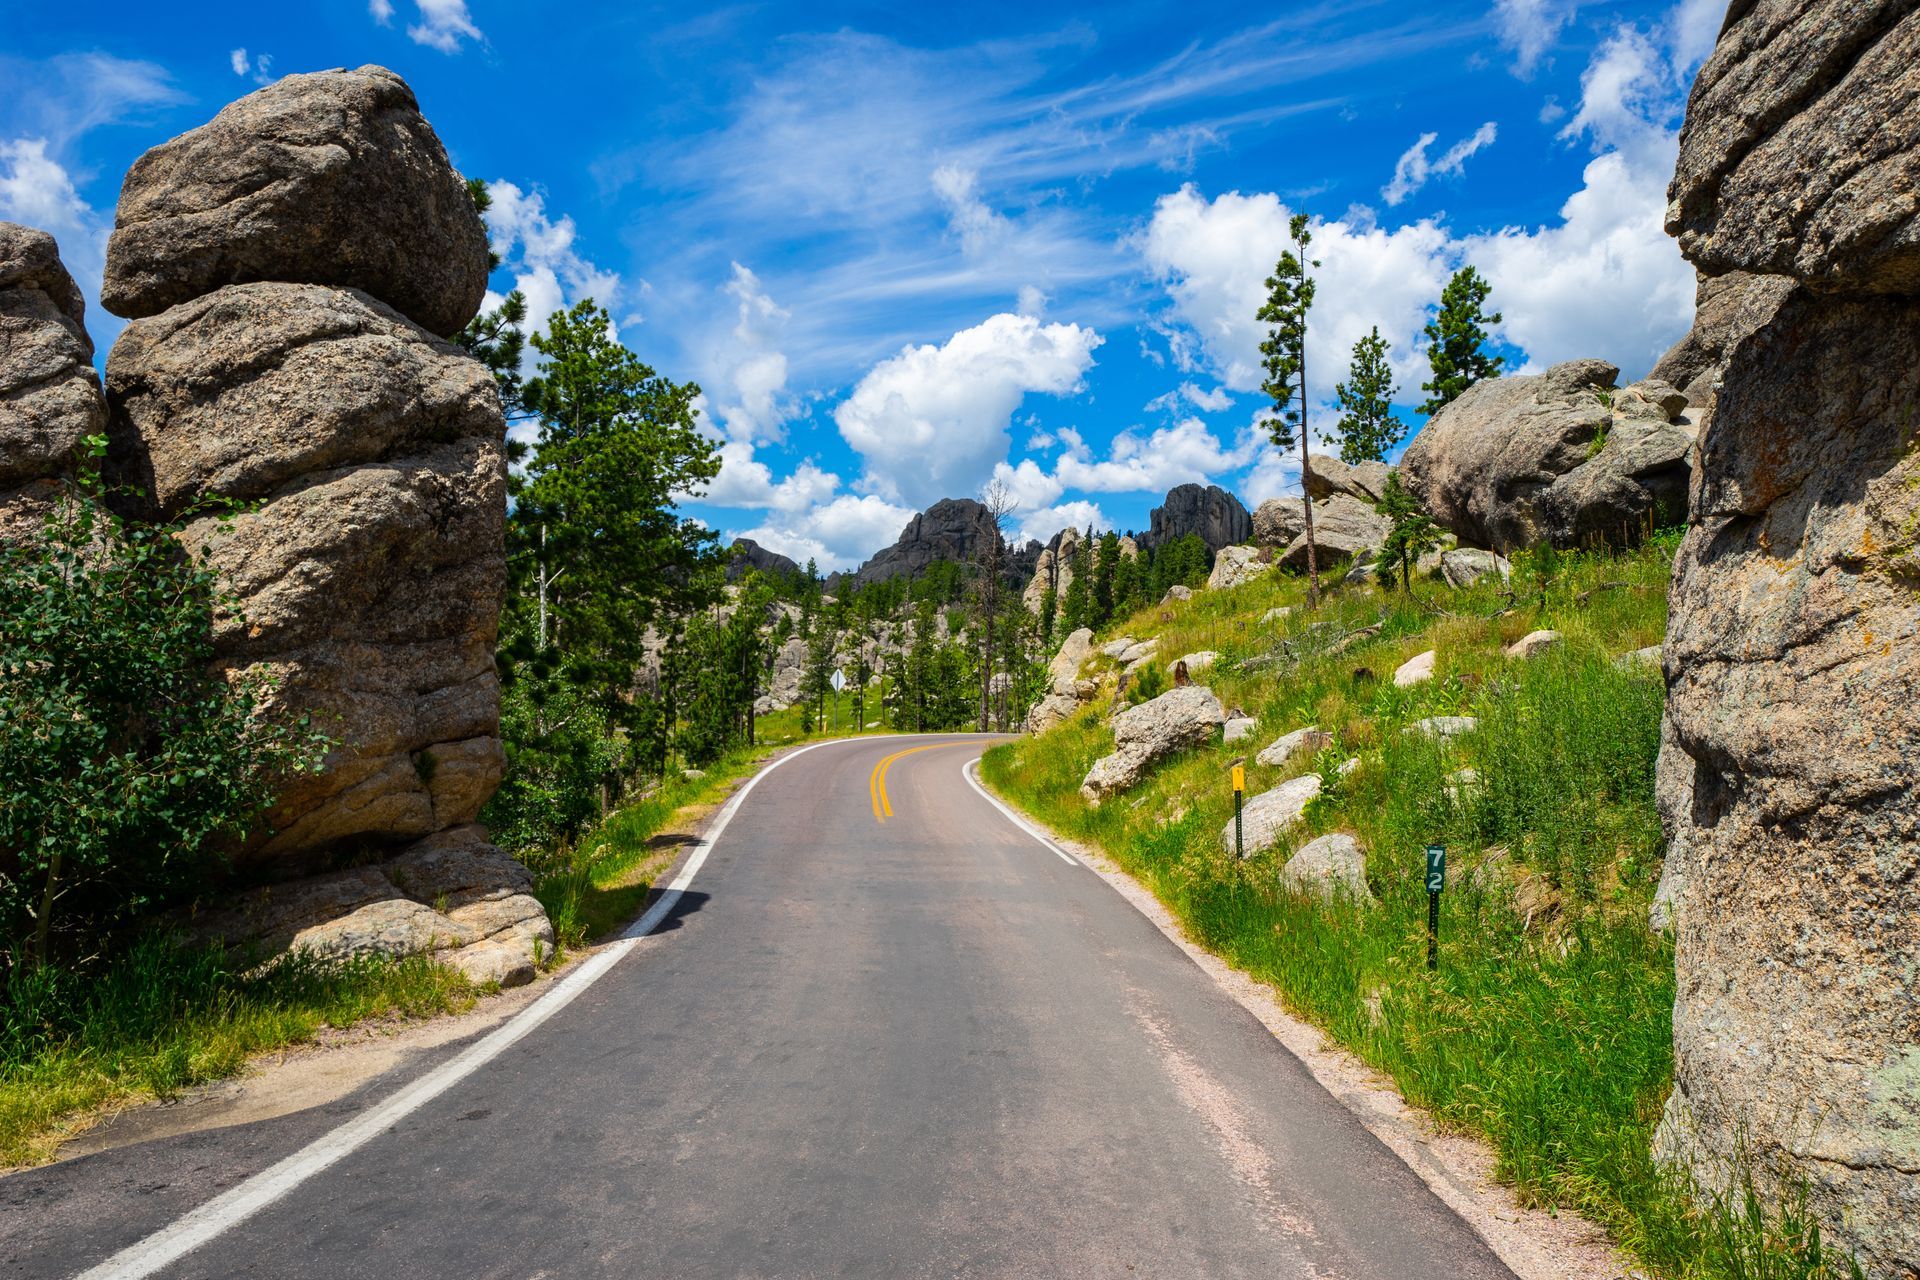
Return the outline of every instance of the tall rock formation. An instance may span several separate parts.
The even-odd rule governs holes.
[[[726,576],[729,582],[739,581],[750,569],[777,576],[798,575],[802,567],[788,557],[768,549],[749,538],[735,538],[729,548],[735,553],[727,563]]]
[[[524,874],[472,824],[503,772],[494,648],[504,588],[505,424],[490,373],[436,333],[458,330],[477,310],[488,262],[477,213],[404,82],[380,67],[289,77],[224,109],[212,123],[150,151],[127,176],[102,295],[134,318],[108,356],[111,456],[117,472],[148,490],[156,515],[187,518],[182,540],[219,570],[240,611],[216,623],[215,652],[223,669],[270,674],[272,708],[307,716],[336,742],[319,774],[292,779],[237,859],[264,879],[302,875],[344,862],[360,864],[213,917],[220,930],[326,950],[455,948],[449,959],[479,979],[530,977],[532,952],[553,938]],[[210,499],[249,504],[238,516],[194,515]]]
[[[936,561],[971,562],[985,549],[990,539],[1002,541],[1004,578],[1017,588],[1024,587],[1040,552],[1038,543],[1022,548],[1007,547],[987,507],[975,500],[962,498],[940,500],[908,522],[896,542],[875,554],[851,576],[856,588],[902,576],[915,577]]]
[[[1736,272],[1721,276],[1702,275],[1697,285],[1695,318],[1689,332],[1664,354],[1648,377],[1665,382],[1687,396],[1690,406],[1710,409],[1727,361],[1736,346],[1768,321],[1795,283],[1791,278]]]
[[[0,222],[0,542],[34,539],[82,440],[103,431],[107,410],[92,362],[94,349],[84,327],[84,304],[79,291],[61,262],[55,240],[46,233],[13,223]]]
[[[1759,272],[1797,281],[1764,324],[1734,344],[1701,446],[1689,530],[1677,558],[1666,647],[1670,721],[1658,784],[1672,835],[1667,879],[1676,935],[1675,1086],[1658,1139],[1661,1156],[1687,1165],[1707,1188],[1725,1188],[1742,1161],[1769,1192],[1805,1184],[1813,1213],[1877,1276],[1920,1274],[1920,789],[1920,458],[1913,450],[1920,400],[1920,10],[1912,0],[1834,4],[1805,0],[1739,0],[1690,95],[1667,226],[1704,273]]]
[[[1253,534],[1252,516],[1234,495],[1219,487],[1184,484],[1169,490],[1162,505],[1150,513],[1150,529],[1139,540],[1143,547],[1156,548],[1191,533],[1198,535],[1212,553],[1225,547],[1250,542]]]

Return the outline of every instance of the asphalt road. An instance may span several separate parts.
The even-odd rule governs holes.
[[[1037,842],[968,786],[961,769],[983,748],[979,738],[887,739],[827,745],[793,757],[760,781],[715,844],[670,918],[548,1021],[355,1149],[152,1274],[174,1277],[493,1277],[926,1276],[1509,1277],[1489,1249],[1253,1019],[1098,876]],[[116,1255],[140,1275],[141,1241],[387,1100],[422,1074],[418,1065],[326,1107],[270,1121],[114,1150],[0,1180],[0,1269],[21,1277],[74,1276]]]

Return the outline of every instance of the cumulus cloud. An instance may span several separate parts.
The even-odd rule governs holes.
[[[783,424],[799,411],[798,403],[788,390],[789,363],[779,344],[791,314],[776,303],[753,271],[734,261],[730,278],[721,291],[734,303],[734,324],[726,334],[706,344],[709,369],[701,383],[721,399],[714,411],[731,439],[752,442],[777,442],[784,439]]]
[[[842,495],[830,501],[795,513],[770,514],[760,526],[734,532],[803,564],[812,559],[824,570],[849,570],[862,563],[873,550],[893,541],[916,514],[912,509],[892,504],[874,495]]]
[[[39,138],[0,139],[0,220],[16,222],[45,231],[55,236],[63,261],[86,295],[91,331],[105,345],[120,326],[97,307],[98,288],[103,271],[110,220],[90,207],[80,195],[68,170],[50,155],[47,140]]]
[[[1059,532],[1070,527],[1084,531],[1091,527],[1098,534],[1114,527],[1096,502],[1077,500],[1019,514],[1016,542],[1038,541],[1047,543]]]
[[[382,25],[390,25],[394,14],[394,8],[392,0],[369,0],[369,12],[376,22]]]
[[[620,274],[600,268],[576,248],[577,230],[571,216],[549,217],[542,194],[503,179],[488,183],[491,204],[485,215],[491,242],[527,300],[529,324],[533,332],[544,331],[550,315],[588,297],[612,311],[623,295]],[[498,305],[498,297],[490,297],[487,306]]]
[[[810,461],[801,463],[787,479],[774,481],[770,468],[755,457],[754,447],[750,442],[735,440],[718,445],[722,469],[697,500],[717,506],[741,508],[766,508],[789,514],[800,513],[829,501],[840,484],[839,478]]]
[[[1087,492],[1161,492],[1178,484],[1204,482],[1221,473],[1237,470],[1253,463],[1261,442],[1250,432],[1229,448],[1199,418],[1188,418],[1144,436],[1131,429],[1117,434],[1108,447],[1108,457],[1097,459],[1084,443],[1076,440],[1055,464],[1054,476],[1065,489]]]
[[[414,42],[447,54],[458,53],[463,40],[484,41],[484,35],[472,20],[465,0],[417,0],[420,21],[407,27],[407,34]],[[375,17],[383,22],[390,19],[392,11],[390,0],[373,0]]]
[[[1494,141],[1497,135],[1496,122],[1483,123],[1472,135],[1455,143],[1436,160],[1429,160],[1427,151],[1439,138],[1434,132],[1423,133],[1398,159],[1391,182],[1382,189],[1382,197],[1389,206],[1396,206],[1420,189],[1432,177],[1461,174],[1467,159]]]
[[[1232,406],[1233,398],[1223,386],[1204,390],[1192,381],[1184,381],[1175,389],[1155,398],[1147,403],[1145,407],[1149,412],[1158,411],[1177,412],[1184,403],[1205,412],[1221,412]]]
[[[1578,0],[1495,0],[1493,15],[1500,42],[1514,54],[1514,71],[1523,78],[1530,77],[1541,59],[1556,43],[1561,32],[1573,18]]]
[[[945,344],[909,346],[873,367],[833,413],[842,437],[863,457],[863,488],[886,499],[923,507],[942,496],[976,491],[1007,456],[1011,419],[1026,394],[1068,395],[1078,390],[1102,338],[1094,330],[1074,324],[1043,324],[1035,317],[1002,313],[954,334]]]

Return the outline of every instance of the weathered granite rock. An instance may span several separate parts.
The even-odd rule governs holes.
[[[1063,641],[1060,649],[1049,662],[1048,671],[1051,687],[1054,692],[1066,692],[1078,679],[1080,670],[1092,657],[1095,651],[1092,644],[1093,634],[1091,630],[1083,627],[1072,632]]]
[[[1108,658],[1118,660],[1138,642],[1130,637],[1120,637],[1102,646],[1099,651]]]
[[[1433,677],[1437,653],[1433,650],[1428,650],[1412,657],[1398,667],[1393,676],[1393,682],[1396,687],[1407,687],[1427,681]]]
[[[1156,548],[1191,533],[1197,534],[1209,549],[1216,552],[1225,547],[1249,542],[1252,535],[1252,518],[1236,497],[1217,486],[1182,484],[1169,491],[1162,504],[1150,512],[1150,530],[1138,540],[1143,547]]]
[[[1157,651],[1159,642],[1158,638],[1151,638],[1143,641],[1133,642],[1118,652],[1109,655],[1124,666],[1130,666],[1144,659],[1151,658]]]
[[[1366,461],[1356,464],[1349,464],[1334,456],[1313,453],[1302,476],[1305,491],[1317,502],[1339,494],[1351,497],[1370,506],[1379,501],[1384,493],[1387,479],[1393,469],[1384,462]]]
[[[1207,583],[1208,590],[1217,590],[1240,586],[1258,579],[1272,568],[1270,553],[1257,546],[1232,546],[1220,550]]]
[[[1403,484],[1434,520],[1467,543],[1501,550],[1547,542],[1569,547],[1593,540],[1630,540],[1647,522],[1671,523],[1684,517],[1693,435],[1675,420],[1686,408],[1686,398],[1665,383],[1646,382],[1620,389],[1615,366],[1599,360],[1575,360],[1551,367],[1545,374],[1488,379],[1474,385],[1432,419],[1408,447],[1400,468]]]
[[[102,304],[120,316],[145,317],[229,285],[259,281],[301,282],[362,289],[438,335],[454,334],[478,312],[487,285],[488,244],[483,219],[404,80],[382,67],[287,76],[229,105],[206,124],[150,150],[138,160],[123,181],[102,289]]]
[[[1538,629],[1523,636],[1505,649],[1506,656],[1523,659],[1531,658],[1544,651],[1560,643],[1563,637],[1560,632],[1549,629]]]
[[[1920,49],[1920,13],[1909,0],[1851,0],[1839,6],[1814,0],[1739,0],[1691,90],[1665,224],[1689,260],[1711,275],[1745,271],[1795,277],[1820,290],[1854,290],[1920,295]]]
[[[257,948],[263,960],[299,950],[334,959],[363,955],[404,956],[428,952],[478,983],[518,986],[534,978],[538,962],[553,956],[554,933],[533,893],[529,871],[489,843],[482,828],[469,825],[441,831],[408,847],[389,861],[250,890],[192,918],[192,935]]]
[[[1737,272],[1722,276],[1701,276],[1698,282],[1694,322],[1688,334],[1672,347],[1653,368],[1649,378],[1665,381],[1687,396],[1690,406],[1710,408],[1726,362],[1737,344],[1766,324],[1796,283],[1790,278]]]
[[[1291,615],[1293,611],[1292,606],[1277,606],[1266,611],[1262,616],[1261,621],[1262,625],[1270,626],[1285,619]]]
[[[1320,750],[1332,743],[1332,735],[1319,730],[1316,726],[1307,726],[1289,732],[1273,742],[1256,757],[1257,763],[1265,766],[1276,767],[1284,766],[1296,756]]]
[[[1183,584],[1174,584],[1168,588],[1162,599],[1162,603],[1177,601],[1186,601],[1191,599],[1193,595],[1193,589]]]
[[[497,784],[502,767],[493,649],[504,586],[505,426],[487,373],[476,362],[364,294],[321,286],[266,283],[232,286],[128,326],[108,360],[111,454],[122,475],[151,487],[168,515],[210,496],[258,503],[237,516],[194,518],[181,535],[191,551],[204,552],[238,599],[243,616],[220,619],[214,641],[221,666],[265,672],[277,681],[267,705],[306,713],[338,743],[321,773],[292,779],[242,858],[272,860],[290,870],[340,847],[393,844],[471,821]]]
[[[1281,870],[1280,881],[1283,888],[1330,901],[1349,901],[1372,905],[1374,900],[1367,883],[1365,847],[1354,837],[1343,833],[1331,833],[1312,840],[1293,855]]]
[[[57,494],[57,479],[68,472],[81,440],[104,429],[107,408],[92,363],[93,347],[85,330],[83,298],[60,260],[55,240],[46,233],[13,223],[0,222],[0,543],[40,537],[41,522]]]
[[[1218,661],[1220,655],[1216,651],[1202,650],[1185,655],[1177,662],[1184,663],[1189,675],[1196,675],[1208,669]]]
[[[1250,856],[1275,845],[1303,821],[1307,807],[1322,791],[1322,781],[1318,774],[1303,774],[1249,799],[1244,804],[1240,822],[1243,856]],[[1222,828],[1220,837],[1223,848],[1230,852],[1236,850],[1236,823],[1230,818]]]
[[[1243,716],[1233,716],[1225,722],[1223,730],[1223,741],[1229,743],[1243,740],[1252,736],[1257,729],[1258,722],[1255,718]]]
[[[1296,497],[1268,499],[1260,504],[1252,515],[1253,543],[1264,548],[1284,548],[1303,532],[1305,519],[1302,500]]]
[[[1226,718],[1223,706],[1207,687],[1194,685],[1173,689],[1145,703],[1118,713],[1112,721],[1116,752],[1095,762],[1083,782],[1081,792],[1091,806],[1138,783],[1153,764],[1177,751],[1215,741]]]
[[[308,284],[258,283],[228,287],[128,325],[108,355],[107,390],[114,409],[114,456],[132,483],[151,488],[162,512],[171,516],[192,500],[214,494],[247,501],[267,497],[308,473],[422,453],[443,442],[500,436],[499,395],[483,365],[363,292]]]
[[[1505,558],[1494,553],[1476,548],[1462,548],[1438,553],[1431,572],[1448,585],[1457,589],[1468,587],[1490,574],[1497,574],[1503,582],[1511,578],[1511,565]]]
[[[1370,504],[1345,494],[1336,494],[1314,504],[1313,531],[1317,565],[1324,572],[1358,557],[1363,552],[1377,552],[1385,541],[1390,525]],[[1303,530],[1277,559],[1280,564],[1293,571],[1304,572],[1307,565],[1307,536]]]
[[[1079,671],[1095,652],[1092,643],[1092,632],[1085,627],[1070,633],[1048,666],[1049,685],[1046,693],[1030,710],[1024,727],[1029,734],[1041,733],[1062,722],[1097,695],[1098,687],[1096,681],[1079,679]]]
[[[762,546],[750,538],[736,537],[728,548],[733,554],[727,565],[726,574],[728,582],[737,582],[750,571],[756,571],[776,577],[790,577],[800,574],[802,568],[790,558]]]
[[[1899,1275],[1920,1267],[1920,1007],[1913,995],[1920,949],[1920,801],[1912,784],[1920,749],[1920,460],[1913,452],[1915,369],[1920,369],[1920,297],[1826,297],[1801,289],[1733,353],[1702,448],[1693,523],[1677,555],[1665,655],[1674,750],[1663,752],[1657,793],[1676,820],[1666,869],[1676,937],[1675,1087],[1658,1142],[1661,1156],[1686,1163],[1707,1187],[1725,1188],[1741,1155],[1770,1194],[1799,1179],[1831,1238],[1859,1252],[1871,1275]],[[1857,278],[1864,243],[1830,223],[1837,205],[1814,198],[1812,226],[1838,243],[1822,282]]]
[[[1444,742],[1471,732],[1477,728],[1477,719],[1470,716],[1445,715],[1424,718],[1407,725],[1408,731],[1424,737],[1436,739]]]
[[[1615,661],[1615,665],[1624,670],[1650,670],[1658,674],[1663,668],[1663,645],[1653,645],[1631,651],[1621,655]]]
[[[1050,586],[1058,599],[1063,599],[1073,579],[1072,560],[1082,536],[1077,529],[1070,527],[1059,532],[1048,546],[1043,548],[1036,562],[1033,574],[1023,590],[1022,602],[1026,609],[1037,616],[1043,612],[1045,600]]]
[[[903,576],[914,577],[938,560],[966,562],[974,559],[993,540],[1004,540],[986,506],[972,499],[942,499],[909,521],[894,544],[882,549],[861,566],[851,579],[856,586],[866,586]],[[1018,574],[1017,586],[1024,588],[1032,568]],[[1008,563],[1009,576],[1014,577],[1012,563]]]

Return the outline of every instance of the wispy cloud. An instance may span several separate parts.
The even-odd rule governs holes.
[[[1389,206],[1397,206],[1435,177],[1461,174],[1467,159],[1494,142],[1497,136],[1496,122],[1485,122],[1471,135],[1455,143],[1436,159],[1429,160],[1427,151],[1438,139],[1437,133],[1425,132],[1399,157],[1391,180],[1381,191],[1382,197]]]

